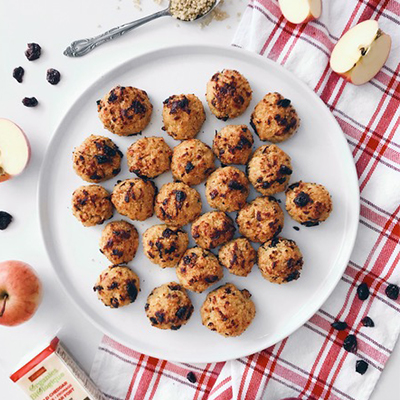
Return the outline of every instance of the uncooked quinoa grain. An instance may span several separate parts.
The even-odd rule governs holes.
[[[191,21],[205,14],[212,8],[215,3],[215,0],[171,0],[170,7],[171,14],[176,18],[187,21]]]

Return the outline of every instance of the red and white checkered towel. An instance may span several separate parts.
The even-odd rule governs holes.
[[[248,5],[234,40],[234,45],[255,51],[282,64],[315,90],[332,111],[345,133],[356,163],[361,194],[361,213],[358,237],[350,262],[339,284],[327,302],[305,325],[288,338],[270,348],[245,358],[225,363],[194,365],[173,363],[146,356],[129,349],[105,336],[100,346],[90,375],[109,399],[197,400],[260,399],[276,400],[291,396],[304,399],[359,400],[368,399],[390,355],[400,332],[400,299],[390,299],[385,292],[389,284],[400,284],[400,223],[400,76],[400,3],[393,0],[324,0],[322,16],[319,20],[296,26],[289,23],[282,17],[276,0],[252,0]],[[338,38],[349,28],[366,19],[378,19],[382,30],[392,36],[393,43],[391,55],[380,73],[369,83],[361,87],[352,86],[329,69],[329,55]],[[348,334],[355,334],[358,340],[358,354],[347,353],[342,346]],[[366,301],[358,300],[357,287],[363,282],[367,282],[371,293]],[[370,366],[364,376],[355,372],[356,360],[365,360]],[[334,320],[346,321],[350,328],[344,331],[335,330],[330,326]],[[368,314],[375,323],[375,327],[366,327],[360,322]],[[192,384],[186,377],[189,371],[194,372],[197,382]]]

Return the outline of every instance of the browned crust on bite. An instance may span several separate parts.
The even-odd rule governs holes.
[[[222,211],[213,211],[204,214],[194,221],[191,230],[192,236],[196,243],[198,245],[205,249],[212,249],[232,239],[236,229],[232,219]]]

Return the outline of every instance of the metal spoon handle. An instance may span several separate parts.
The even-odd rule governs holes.
[[[66,49],[63,54],[70,57],[79,57],[85,55],[91,51],[98,46],[102,45],[102,44],[119,37],[132,30],[146,23],[158,18],[171,15],[168,8],[167,9],[160,11],[132,22],[127,23],[123,25],[113,28],[106,32],[97,36],[91,38],[83,39],[75,41],[68,47]]]

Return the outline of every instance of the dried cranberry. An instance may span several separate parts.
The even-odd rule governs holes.
[[[51,68],[47,70],[46,78],[49,83],[53,85],[57,85],[60,82],[61,76],[60,72],[58,70]]]
[[[171,330],[179,330],[181,327],[181,325],[175,325],[177,326],[173,325],[171,326]]]
[[[374,321],[369,317],[368,316],[364,317],[361,321],[361,323],[364,325],[362,326],[369,327],[373,327],[375,326]]]
[[[318,226],[319,224],[319,222],[317,221],[307,221],[302,223],[300,223],[304,226],[309,227]]]
[[[114,90],[112,90],[109,97],[108,96],[108,101],[111,102],[113,102],[117,100],[118,98],[119,97],[115,94]]]
[[[364,375],[368,368],[368,363],[363,360],[357,360],[356,365],[356,372],[362,375]]]
[[[370,293],[368,285],[364,282],[358,286],[357,291],[358,298],[363,301],[364,301],[368,298]]]
[[[19,67],[14,68],[13,72],[13,76],[20,84],[23,80],[24,72],[24,70],[21,66]]]
[[[295,205],[296,205],[299,207],[303,207],[305,206],[312,201],[310,197],[307,193],[303,192],[301,192],[295,197],[294,201]]]
[[[299,227],[295,226],[293,226],[293,229],[297,231],[301,230],[300,229]]]
[[[279,242],[280,241],[279,237],[275,236],[271,239],[271,241],[268,247],[272,248],[276,247],[276,246]]]
[[[135,282],[133,281],[131,281],[127,283],[126,287],[128,295],[131,301],[132,302],[134,302],[136,300],[138,293],[138,291],[135,285]]]
[[[187,375],[187,377],[188,381],[192,383],[196,383],[197,381],[195,374],[193,372],[189,372]]]
[[[331,325],[335,330],[342,331],[348,328],[348,326],[346,322],[338,321],[336,321],[331,324]]]
[[[96,161],[97,159],[98,164],[104,164],[110,162],[110,160],[108,156],[104,155],[95,155]]]
[[[175,315],[180,319],[185,319],[185,318],[187,311],[187,307],[185,306],[179,308]]]
[[[114,157],[117,153],[117,149],[111,147],[105,144],[103,149],[105,154],[110,157]]]
[[[28,48],[25,52],[25,54],[28,60],[31,61],[38,59],[41,55],[41,47],[39,44],[35,43],[28,43]]]
[[[30,97],[32,98],[25,97],[22,101],[23,105],[27,107],[36,107],[38,104],[38,100],[34,97]]]
[[[244,186],[237,181],[235,180],[230,180],[228,184],[228,188],[232,190],[237,190],[241,191],[244,190]]]
[[[175,233],[174,231],[169,228],[167,228],[163,231],[162,236],[165,238],[169,238],[171,235]]]
[[[297,280],[298,279],[300,275],[299,270],[298,272],[297,270],[292,272],[287,276],[286,281],[286,282],[290,282],[294,280]]]
[[[291,104],[291,100],[287,99],[280,99],[277,103],[278,106],[283,106],[281,107],[286,108]]]
[[[210,276],[206,276],[204,280],[208,283],[212,283],[217,281],[218,279],[219,281],[219,277],[215,275],[208,275]]]
[[[0,211],[0,230],[5,230],[9,225],[12,221],[12,216],[8,213],[4,211]]]
[[[187,197],[185,192],[178,190],[177,190],[175,194],[176,201],[180,203],[184,201],[186,198]]]
[[[352,353],[356,353],[357,349],[357,340],[355,336],[351,334],[346,337],[343,343],[343,348],[347,351]]]
[[[393,284],[389,284],[385,290],[386,295],[391,299],[393,300],[397,300],[399,295],[399,288],[397,285]]]
[[[185,172],[188,173],[194,169],[194,165],[189,161],[189,163],[188,161],[185,167]]]

